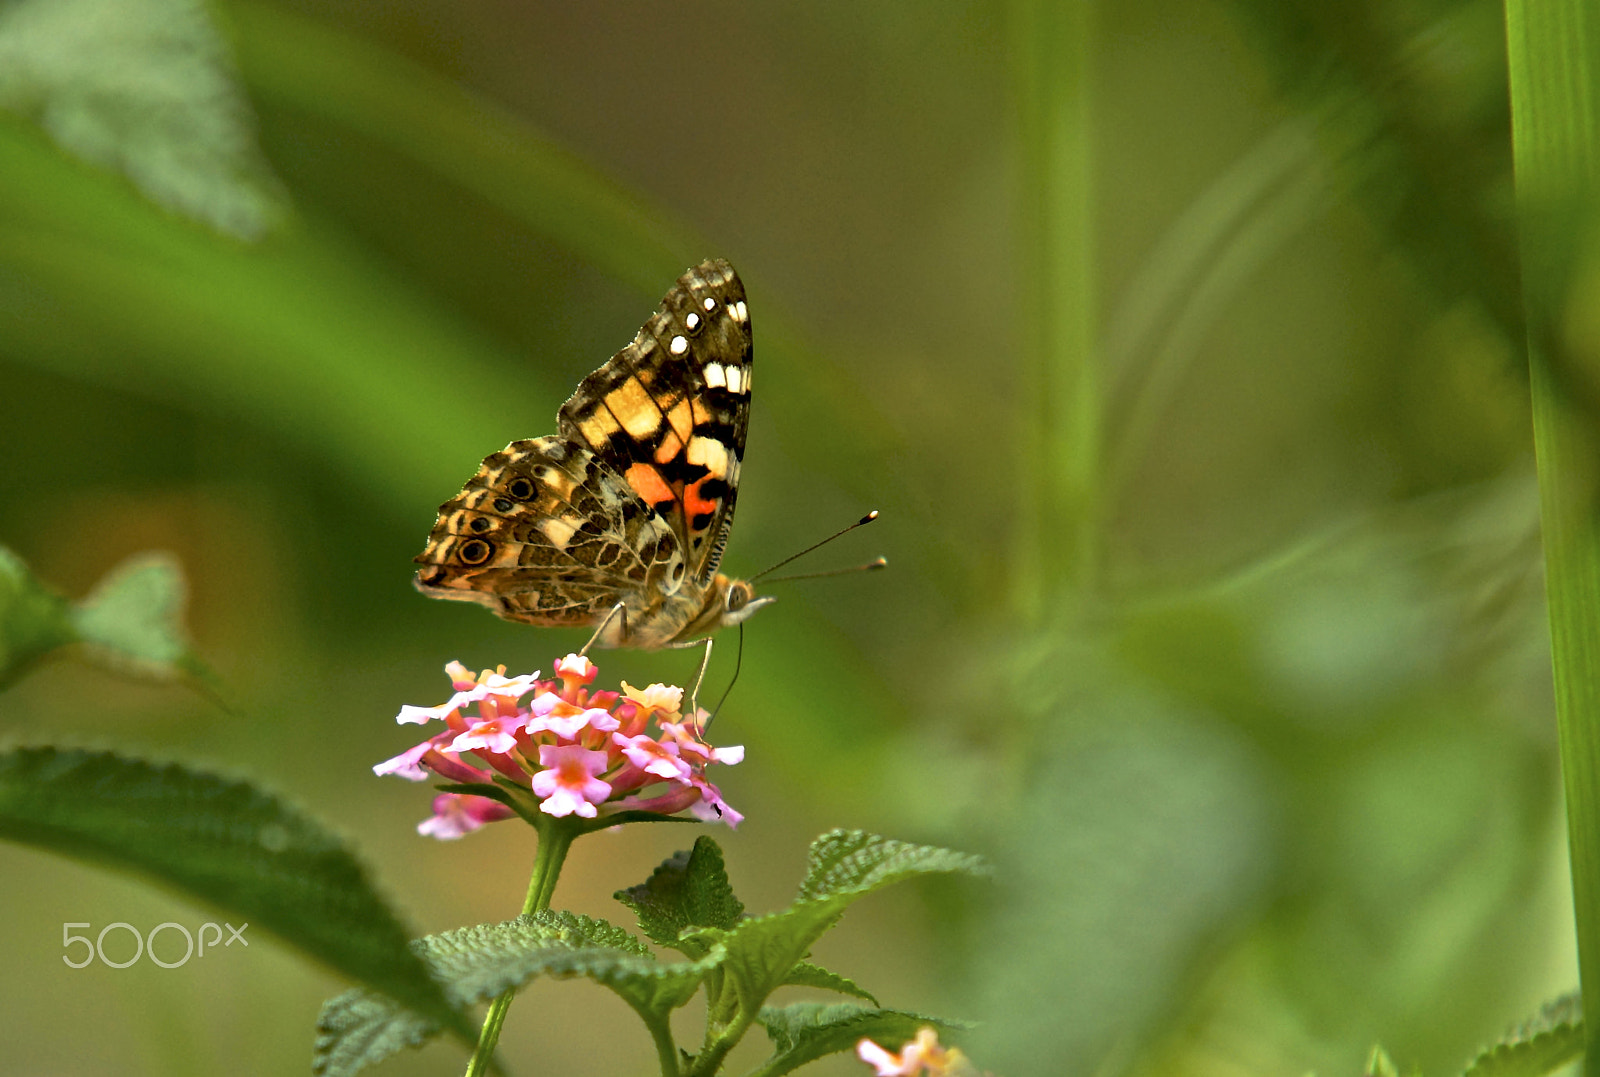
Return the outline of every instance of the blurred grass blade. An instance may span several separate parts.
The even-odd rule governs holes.
[[[31,748],[0,754],[0,837],[141,875],[192,900],[208,903],[280,938],[337,971],[382,992],[437,1023],[474,1035],[408,945],[405,931],[367,879],[364,869],[338,838],[313,821],[256,787],[170,764],[159,765],[110,753]]]
[[[1583,394],[1571,356],[1562,352],[1560,330],[1573,272],[1583,259],[1579,241],[1596,221],[1596,181],[1600,174],[1600,93],[1600,24],[1588,0],[1505,0],[1514,152],[1536,451],[1538,461],[1555,692],[1566,803],[1581,981],[1587,1028],[1600,1027],[1600,529],[1600,473],[1594,464],[1600,429],[1590,396]],[[1584,1072],[1600,1075],[1600,1052],[1589,1051]]]
[[[1089,79],[1091,3],[1015,0],[1010,9],[1011,59],[1021,163],[1019,239],[1022,257],[1019,269],[1023,374],[1017,428],[1024,432],[1018,456],[1025,478],[1019,505],[1018,544],[1010,579],[1014,609],[1023,618],[1036,621],[1061,597],[1092,585],[1098,561],[1101,436],[1099,375],[1092,344],[1093,291]]]
[[[225,6],[238,31],[235,44],[243,74],[250,88],[271,103],[311,114],[383,144],[528,224],[533,229],[654,297],[688,265],[707,255],[701,240],[658,207],[650,206],[504,109],[414,62],[274,5],[235,0]]]
[[[20,0],[0,8],[0,106],[36,121],[60,146],[85,160],[125,175],[144,195],[159,204],[239,239],[259,239],[282,213],[282,190],[256,148],[250,107],[235,84],[225,44],[201,0]]]

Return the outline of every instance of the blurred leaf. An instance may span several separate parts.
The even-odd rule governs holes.
[[[1464,1077],[1540,1077],[1579,1058],[1584,1053],[1584,1028],[1582,998],[1579,992],[1573,992],[1546,1003],[1535,1016],[1511,1031],[1498,1043],[1480,1053],[1464,1072]]]
[[[420,1046],[439,1032],[440,1026],[383,996],[356,987],[325,1002],[319,1015],[313,1053],[313,1073],[328,1077],[348,1077],[407,1048]]]
[[[125,663],[151,675],[170,676],[195,662],[186,642],[183,621],[187,595],[181,569],[175,557],[164,552],[137,555],[111,571],[73,611],[73,622],[81,640],[115,663]]]
[[[183,620],[186,590],[180,566],[169,553],[137,554],[107,574],[81,603],[73,605],[45,587],[13,553],[0,547],[0,686],[18,678],[32,663],[56,648],[77,643],[86,644],[90,654],[114,669],[163,680],[186,673],[209,679],[209,673],[188,648]]]
[[[280,190],[256,148],[248,105],[233,83],[233,74],[224,44],[200,0],[15,0],[0,8],[0,107],[34,120],[62,147],[90,162],[121,173],[154,202],[241,239],[259,238],[279,215]]]
[[[980,1026],[974,1052],[998,1072],[1093,1072],[1106,1065],[1116,1044],[1143,1037],[1182,1003],[1189,968],[1249,913],[1266,879],[1278,838],[1269,777],[1242,738],[1197,712],[1152,696],[1138,684],[1112,682],[1086,689],[1097,675],[1087,653],[1062,650],[1051,667],[1070,670],[1079,687],[1066,705],[1047,692],[1030,701],[1055,728],[1039,734],[1019,810],[995,819],[997,872],[1002,881],[976,944]]]
[[[878,1001],[872,994],[861,988],[850,979],[808,962],[800,962],[794,966],[781,986],[800,986],[811,987],[834,991],[860,998],[877,1005]]]
[[[680,950],[694,960],[706,955],[710,947],[693,936],[683,938],[686,929],[705,927],[732,929],[744,915],[744,906],[733,893],[725,869],[720,847],[709,836],[700,836],[691,851],[681,851],[662,863],[645,883],[618,892],[613,896],[636,913],[640,929],[655,943]]]
[[[828,1054],[852,1050],[862,1038],[872,1039],[881,1046],[896,1045],[913,1038],[921,1027],[930,1026],[943,1030],[960,1030],[968,1025],[904,1011],[865,1008],[849,1003],[826,1005],[808,1001],[780,1008],[763,1008],[758,1019],[774,1044],[774,1055],[751,1073],[765,1077],[775,1077]]]
[[[71,607],[67,600],[45,587],[16,555],[4,547],[0,547],[0,686],[4,686],[17,678],[35,661],[56,648],[75,642],[78,638]]]
[[[404,929],[367,880],[365,871],[337,838],[276,798],[244,782],[223,779],[171,764],[159,765],[109,754],[33,747],[0,754],[0,837],[138,874],[188,897],[244,917],[337,971],[370,985],[438,1023],[465,1028],[421,962],[407,949]]]

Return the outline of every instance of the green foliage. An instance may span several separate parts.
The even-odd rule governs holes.
[[[180,567],[169,555],[154,553],[133,557],[106,576],[83,601],[73,605],[49,589],[11,552],[0,546],[0,687],[13,682],[36,662],[58,648],[81,642],[102,663],[145,676],[168,679],[185,672],[207,675],[190,650],[182,621],[186,593]]]
[[[774,1042],[774,1054],[756,1073],[779,1074],[822,1055],[848,1049],[863,1036],[908,1036],[924,1023],[954,1029],[950,1022],[886,1009],[803,1004],[777,1009],[765,1007],[765,999],[781,985],[815,987],[872,999],[852,981],[801,960],[812,943],[858,898],[892,883],[930,874],[984,874],[984,864],[976,857],[851,831],[834,831],[814,841],[802,894],[790,908],[761,918],[745,918],[724,871],[721,849],[707,836],[662,863],[647,881],[615,895],[637,914],[640,928],[651,940],[689,955],[691,960],[662,964],[632,935],[603,921],[548,909],[495,925],[479,925],[415,941],[412,946],[457,1007],[483,1001],[539,976],[592,979],[618,994],[645,1021],[664,1064],[679,1057],[671,1045],[670,1014],[703,986],[708,996],[708,1028],[701,1052],[683,1062],[683,1075],[712,1075],[752,1023],[761,1022]],[[422,1043],[437,1030],[428,1020],[359,988],[326,1002],[318,1026],[316,1070],[331,1077],[344,1077],[400,1050]]]
[[[779,1008],[763,1008],[758,1019],[774,1044],[774,1055],[752,1073],[761,1077],[774,1077],[829,1054],[851,1050],[864,1037],[883,1043],[894,1043],[910,1039],[924,1026],[932,1026],[942,1031],[958,1031],[968,1026],[929,1016],[885,1009],[867,1009],[849,1003],[828,1005],[812,1002],[802,1002]]]
[[[123,175],[152,201],[241,239],[260,238],[281,215],[281,191],[256,148],[250,110],[234,79],[227,49],[201,0],[16,0],[0,9],[0,108],[29,117],[68,152]]]
[[[1584,1023],[1581,993],[1573,992],[1546,1003],[1537,1014],[1511,1031],[1499,1042],[1481,1052],[1465,1070],[1463,1077],[1541,1077],[1579,1058],[1584,1052]]]
[[[710,837],[701,836],[690,851],[682,851],[662,863],[647,881],[613,895],[636,913],[640,929],[655,943],[680,950],[693,960],[704,956],[711,948],[701,939],[688,932],[696,928],[733,929],[744,916],[744,906],[735,896],[723,865],[721,849]]]
[[[131,872],[270,931],[316,960],[399,999],[430,1020],[462,1032],[464,1027],[418,959],[408,951],[402,927],[368,882],[364,869],[338,838],[274,797],[244,782],[202,774],[174,764],[158,765],[109,753],[33,748],[0,754],[0,837]]]

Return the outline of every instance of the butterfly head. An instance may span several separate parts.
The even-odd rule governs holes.
[[[722,611],[717,626],[725,627],[742,623],[761,607],[777,600],[772,596],[757,596],[753,585],[746,580],[732,579],[718,572],[714,580],[714,587],[721,598]]]

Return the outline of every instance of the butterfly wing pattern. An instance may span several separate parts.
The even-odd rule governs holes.
[[[558,435],[519,441],[488,457],[460,493],[440,507],[414,583],[430,596],[481,603],[508,620],[547,626],[595,626],[605,622],[600,644],[648,649],[690,645],[723,626],[741,621],[771,599],[755,597],[751,585],[716,572],[732,525],[749,414],[752,344],[743,284],[727,261],[711,260],[687,270],[629,344],[586,378],[558,411]]]

